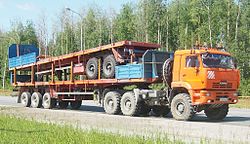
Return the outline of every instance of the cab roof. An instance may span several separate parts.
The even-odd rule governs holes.
[[[214,48],[199,48],[201,49],[196,49],[182,50],[177,50],[175,53],[175,55],[191,54],[196,54],[194,53],[198,54],[196,53],[200,54],[208,52],[211,53],[216,54],[231,55],[231,54],[223,50],[218,49]]]

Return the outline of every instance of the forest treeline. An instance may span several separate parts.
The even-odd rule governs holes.
[[[250,95],[250,32],[250,0],[140,0],[136,2],[124,4],[118,12],[113,9],[103,9],[97,6],[93,6],[87,9],[83,8],[76,14],[64,8],[54,19],[52,29],[48,30],[48,20],[45,14],[40,14],[38,22],[28,21],[24,23],[17,21],[12,22],[11,30],[7,31],[0,29],[0,57],[1,61],[0,72],[2,77],[1,82],[1,87],[7,87],[9,79],[7,57],[7,49],[9,45],[13,43],[24,44],[36,44],[40,49],[40,53],[54,56],[68,53],[80,50],[81,44],[80,38],[82,26],[83,48],[87,49],[106,44],[122,40],[129,40],[158,43],[162,45],[161,50],[173,51],[177,49],[190,49],[197,41],[201,44],[206,43],[210,46],[216,46],[217,43],[222,43],[226,48],[237,59],[238,67],[241,71],[241,86],[240,91],[242,95]]]

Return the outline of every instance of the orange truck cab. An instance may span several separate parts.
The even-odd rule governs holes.
[[[171,90],[171,94],[169,97],[169,101],[171,104],[171,111],[175,119],[182,120],[187,120],[191,118],[195,113],[203,110],[208,118],[212,120],[220,120],[226,117],[229,108],[227,104],[234,104],[238,102],[238,95],[237,90],[239,86],[240,80],[240,76],[238,68],[237,70],[233,59],[229,53],[222,50],[216,49],[212,49],[200,48],[202,49],[182,50],[178,50],[175,52],[172,67],[172,80],[169,86]]]

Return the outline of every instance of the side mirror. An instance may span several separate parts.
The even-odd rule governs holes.
[[[236,58],[233,58],[233,61],[235,69],[239,66],[237,64],[238,62]]]
[[[237,70],[238,65],[237,67],[237,63],[234,63],[235,70],[236,68]]]

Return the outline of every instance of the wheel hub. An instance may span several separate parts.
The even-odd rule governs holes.
[[[24,95],[21,99],[23,100],[21,100],[24,105],[26,102],[26,97]]]
[[[37,97],[33,97],[32,100],[35,104],[37,101]]]
[[[177,111],[181,114],[184,112],[185,106],[183,103],[179,103],[177,106]]]
[[[44,99],[45,104],[49,105],[47,104],[49,104],[49,99],[50,98],[46,97]]]
[[[108,102],[108,106],[112,108],[113,108],[114,104],[113,100],[109,100]]]
[[[90,65],[89,70],[93,73],[95,69],[95,66],[94,65]]]
[[[108,73],[109,72],[110,73],[112,69],[112,63],[109,63],[106,65],[106,69]]]
[[[125,105],[126,109],[130,109],[131,107],[131,101],[129,100],[128,99],[125,103]]]

